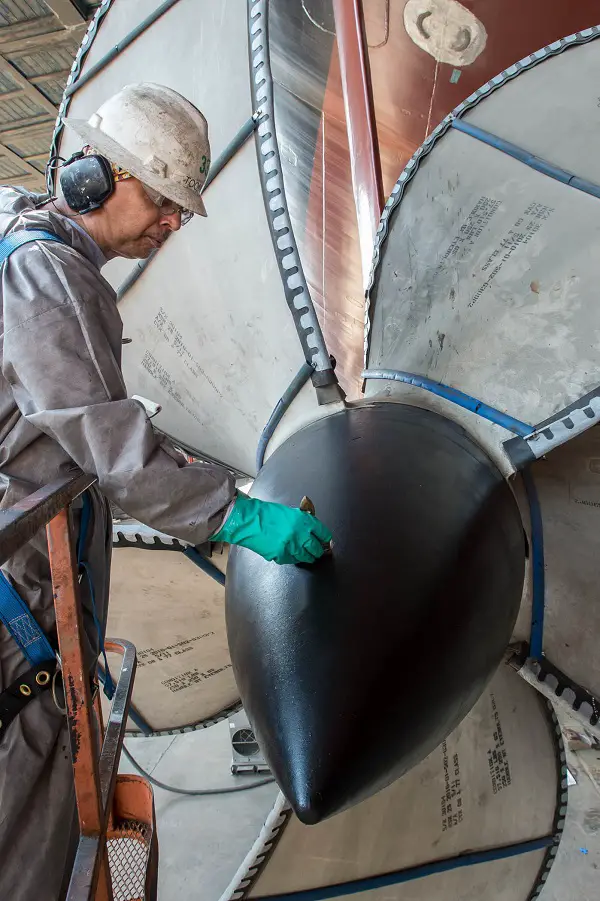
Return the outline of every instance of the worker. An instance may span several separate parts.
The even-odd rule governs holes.
[[[77,554],[87,575],[80,582],[91,679],[95,678],[101,635],[106,624],[112,532],[109,500],[141,522],[197,546],[210,539],[241,545],[278,564],[314,562],[332,537],[326,527],[310,513],[237,494],[232,474],[216,464],[189,463],[154,429],[141,402],[128,398],[121,370],[122,323],[113,290],[100,271],[111,258],[145,259],[194,215],[207,215],[201,193],[209,170],[210,152],[206,119],[190,102],[169,88],[149,83],[130,85],[106,101],[88,121],[66,119],[85,145],[60,170],[62,196],[35,195],[17,187],[0,188],[0,244],[3,334],[0,386],[0,460],[2,507],[7,508],[41,486],[79,469],[97,477],[97,483],[75,507],[76,524],[89,520]],[[68,733],[60,703],[60,678],[50,690],[32,695],[8,726],[0,724],[0,898],[16,901],[57,901],[65,895],[78,836]],[[53,601],[45,533],[43,529],[2,567],[3,593],[16,591],[56,649]],[[0,624],[0,691],[32,673],[22,648],[6,628]],[[15,248],[26,230],[38,238]]]

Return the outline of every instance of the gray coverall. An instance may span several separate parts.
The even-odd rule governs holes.
[[[1,268],[2,348],[0,383],[0,505],[5,507],[75,467],[98,477],[98,487],[93,488],[93,513],[84,557],[89,561],[100,622],[106,622],[111,548],[111,522],[107,497],[133,518],[196,545],[220,528],[234,495],[234,479],[222,467],[189,463],[156,433],[141,404],[128,398],[120,367],[122,328],[115,292],[99,271],[106,261],[95,241],[69,219],[54,212],[34,209],[43,198],[15,188],[0,188],[0,236],[25,227],[47,229],[68,243],[34,242],[17,249]],[[31,702],[9,727],[0,745],[0,899],[14,901],[57,901],[65,890],[62,874],[70,866],[75,806],[65,717],[58,712],[49,691]],[[53,635],[54,617],[46,539],[44,530],[2,568],[48,635]],[[0,624],[0,691],[30,667],[4,626]],[[85,580],[81,581],[90,670],[94,668],[98,652],[97,634],[91,615]]]

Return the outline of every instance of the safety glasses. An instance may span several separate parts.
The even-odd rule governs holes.
[[[181,225],[184,226],[190,221],[193,216],[193,212],[182,207],[157,191],[141,182],[144,191],[149,198],[161,211],[165,215],[172,215],[179,212],[181,218]]]
[[[149,198],[161,211],[165,215],[172,215],[179,212],[181,218],[181,225],[184,226],[190,221],[193,216],[193,212],[182,207],[178,204],[172,201],[164,195],[140,181],[144,191]],[[114,163],[111,163],[111,168],[115,182],[135,177],[130,172]],[[87,146],[84,151],[89,150],[93,149]]]

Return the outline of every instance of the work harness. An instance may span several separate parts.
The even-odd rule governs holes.
[[[62,710],[56,695],[56,682],[60,669],[60,660],[58,652],[40,626],[26,603],[5,575],[0,570],[0,620],[16,643],[30,665],[30,669],[18,677],[0,693],[0,742],[11,723],[30,701],[51,689],[57,707]],[[93,618],[98,634],[99,648],[104,660],[104,690],[108,697],[112,697],[114,687],[111,679],[104,648],[103,631],[97,616],[92,579],[88,563],[83,558],[92,509],[91,495],[86,490],[82,497],[83,504],[76,550],[78,580],[87,579],[89,587]],[[11,233],[0,240],[0,268],[16,249],[28,243],[41,240],[64,244],[64,240],[54,233],[40,229],[25,229]]]

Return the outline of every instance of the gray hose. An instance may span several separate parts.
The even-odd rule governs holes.
[[[145,778],[153,785],[164,790],[175,793],[185,795],[196,796],[217,795],[238,792],[248,790],[271,783],[275,781],[273,777],[269,777],[256,780],[251,783],[243,785],[209,789],[187,789],[169,785],[156,779],[139,764],[123,743],[122,750],[127,758],[138,771]]]

